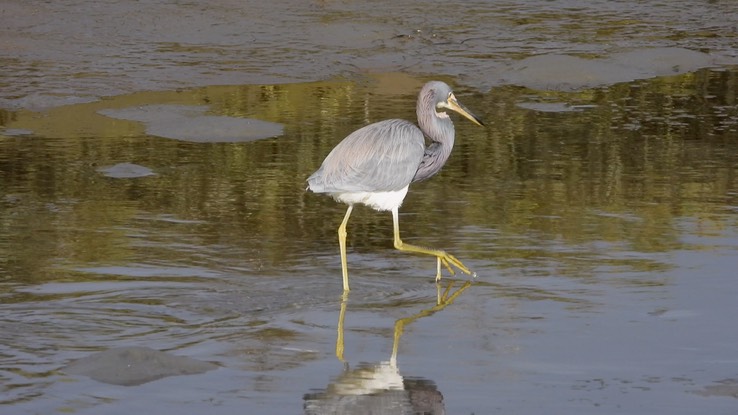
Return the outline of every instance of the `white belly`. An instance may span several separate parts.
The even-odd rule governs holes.
[[[408,185],[402,189],[397,191],[377,192],[363,192],[341,193],[333,193],[332,196],[339,201],[351,205],[359,203],[366,205],[376,210],[383,211],[388,211],[400,206],[402,203],[408,191]]]

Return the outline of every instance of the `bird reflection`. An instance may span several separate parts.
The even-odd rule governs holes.
[[[344,371],[324,390],[304,394],[304,413],[309,415],[330,414],[445,414],[443,395],[437,389],[435,382],[426,379],[403,377],[397,364],[399,342],[406,326],[418,319],[432,315],[448,306],[472,284],[468,281],[453,291],[454,281],[449,281],[445,289],[438,282],[436,305],[405,318],[395,321],[392,352],[389,360],[373,364],[360,364],[351,369],[344,357],[344,323],[348,299],[348,292],[343,295],[339,314],[335,355],[344,365]]]

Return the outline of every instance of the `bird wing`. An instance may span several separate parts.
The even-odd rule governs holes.
[[[402,189],[410,184],[423,158],[425,147],[424,135],[417,126],[405,120],[386,120],[371,124],[353,132],[338,144],[326,158],[320,168],[308,178],[309,188],[315,192],[335,193],[346,192],[396,191]]]

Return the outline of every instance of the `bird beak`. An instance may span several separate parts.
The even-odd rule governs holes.
[[[448,108],[460,114],[476,124],[480,126],[484,126],[484,124],[481,119],[480,119],[465,107],[457,101],[456,97],[451,93],[447,101],[447,108]]]

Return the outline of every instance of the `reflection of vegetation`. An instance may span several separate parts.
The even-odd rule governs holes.
[[[325,83],[266,86],[210,87],[190,91],[134,94],[100,102],[63,107],[41,114],[24,111],[1,116],[4,127],[34,130],[34,137],[0,139],[0,271],[15,279],[41,278],[55,266],[124,261],[197,261],[187,253],[146,249],[136,235],[154,238],[159,233],[172,237],[163,245],[184,238],[195,247],[211,247],[214,255],[226,255],[233,246],[266,269],[306,258],[308,253],[335,251],[335,229],[343,209],[329,200],[304,193],[305,180],[335,144],[348,133],[365,123],[391,117],[414,118],[414,92],[397,95],[375,94],[371,84]],[[654,252],[669,250],[680,244],[673,219],[684,215],[707,221],[723,208],[736,205],[736,169],[738,153],[737,71],[702,71],[698,73],[569,94],[540,93],[516,88],[501,88],[483,96],[467,96],[464,102],[482,114],[490,127],[480,131],[457,122],[457,148],[445,170],[433,180],[415,186],[405,204],[406,237],[416,236],[436,246],[431,239],[457,231],[459,223],[480,231],[465,250],[502,264],[528,251],[566,263],[576,257],[576,268],[582,267],[582,247],[601,241],[623,250]],[[103,117],[95,111],[150,103],[209,104],[213,113],[262,119],[285,124],[285,136],[274,139],[236,144],[196,144],[145,136],[139,124]],[[391,221],[386,214],[358,214],[350,232],[354,246],[391,247]],[[159,176],[129,180],[108,179],[95,172],[98,166],[127,161],[141,164],[158,171]],[[516,107],[516,103],[529,100],[556,101],[595,106],[579,112],[540,113]],[[577,254],[567,256],[555,247],[572,246]],[[716,221],[711,226],[729,226]]]
[[[520,246],[520,241],[503,236],[535,234],[537,239],[549,239],[557,244],[575,247],[603,241],[616,250],[658,252],[671,249],[679,244],[679,233],[672,220],[683,215],[707,220],[728,205],[735,205],[736,129],[738,125],[735,91],[738,84],[735,73],[702,71],[696,74],[618,85],[605,89],[574,94],[556,93],[537,95],[532,91],[509,88],[500,94],[491,94],[486,97],[494,121],[485,144],[464,140],[462,145],[471,147],[468,160],[455,158],[456,171],[463,172],[469,192],[457,198],[476,201],[464,207],[464,223],[501,230],[498,248],[509,249],[500,253],[502,260],[530,252],[531,246]],[[514,109],[515,102],[532,100],[568,102],[575,105],[597,105],[581,112],[541,113]],[[564,264],[568,261],[581,262],[582,252],[561,255],[561,250],[553,249],[544,255]],[[635,268],[647,271],[653,267],[648,261]],[[488,189],[486,195],[474,197],[476,189]],[[428,210],[436,202],[426,198]]]

